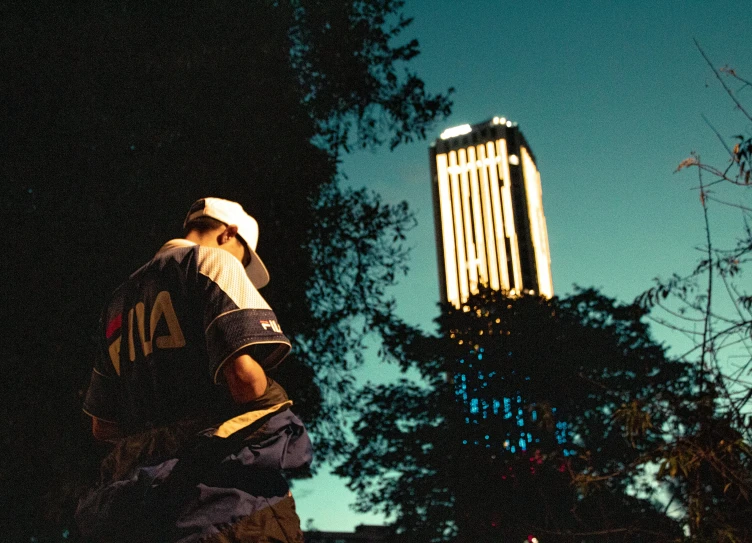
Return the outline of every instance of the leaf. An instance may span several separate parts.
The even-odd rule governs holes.
[[[675,171],[677,172],[685,168],[698,165],[700,163],[699,162],[696,157],[690,157],[686,159],[685,159],[681,162],[680,162]]]

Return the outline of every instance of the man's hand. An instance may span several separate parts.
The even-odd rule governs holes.
[[[92,416],[92,433],[95,438],[100,441],[113,443],[123,437],[117,424],[112,422],[102,420]]]
[[[264,371],[258,363],[250,356],[246,354],[242,354],[233,360],[227,362],[222,369],[226,381],[232,397],[235,403],[240,404],[246,403],[254,400],[263,395],[267,387],[267,379]]]

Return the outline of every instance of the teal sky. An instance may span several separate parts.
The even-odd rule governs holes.
[[[405,13],[416,18],[404,37],[419,39],[422,54],[411,64],[432,91],[455,87],[453,114],[424,141],[400,147],[394,151],[358,152],[346,157],[342,167],[351,184],[377,190],[387,202],[408,201],[419,222],[408,239],[412,248],[411,271],[394,291],[400,314],[410,322],[433,330],[439,292],[427,145],[445,128],[502,116],[519,124],[535,155],[541,176],[556,295],[571,294],[574,284],[597,287],[606,295],[628,302],[651,286],[653,278],[691,270],[704,240],[702,210],[697,190],[697,170],[673,173],[679,163],[696,151],[704,161],[726,166],[726,153],[704,118],[730,143],[734,134],[752,133],[752,124],[737,111],[694,45],[695,38],[717,67],[727,65],[752,81],[752,5],[747,1],[567,1],[507,2],[499,0],[406,0]],[[312,517],[316,529],[350,531],[358,524],[383,522],[383,517],[354,514],[348,507],[355,499],[339,480],[322,471],[316,478],[296,484],[294,490],[302,522]],[[743,224],[735,211],[717,205],[710,208],[712,231],[718,242],[731,241]],[[361,373],[362,380],[379,379],[395,373],[371,363]],[[731,86],[752,110],[752,90],[731,82]],[[717,197],[752,202],[750,194],[719,193]],[[670,343],[671,338],[656,329],[656,335]]]

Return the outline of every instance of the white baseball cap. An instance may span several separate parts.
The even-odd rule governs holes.
[[[259,230],[257,222],[254,218],[247,214],[239,203],[219,198],[209,197],[198,200],[192,204],[183,224],[184,229],[190,221],[203,216],[215,219],[227,225],[237,225],[239,235],[245,243],[251,257],[250,263],[245,269],[248,276],[255,287],[259,289],[268,284],[270,277],[264,264],[255,252],[258,240]]]

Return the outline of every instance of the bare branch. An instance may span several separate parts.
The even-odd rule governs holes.
[[[705,122],[715,134],[723,146],[727,151],[729,155],[733,157],[734,154],[732,149],[728,147],[728,146],[722,136],[717,130],[710,122],[703,113],[702,117]]]
[[[732,90],[728,87],[718,71],[714,66],[696,39],[694,39],[694,43],[709,66],[721,84],[738,108],[748,119],[752,121],[752,117],[746,110],[736,97]]]

